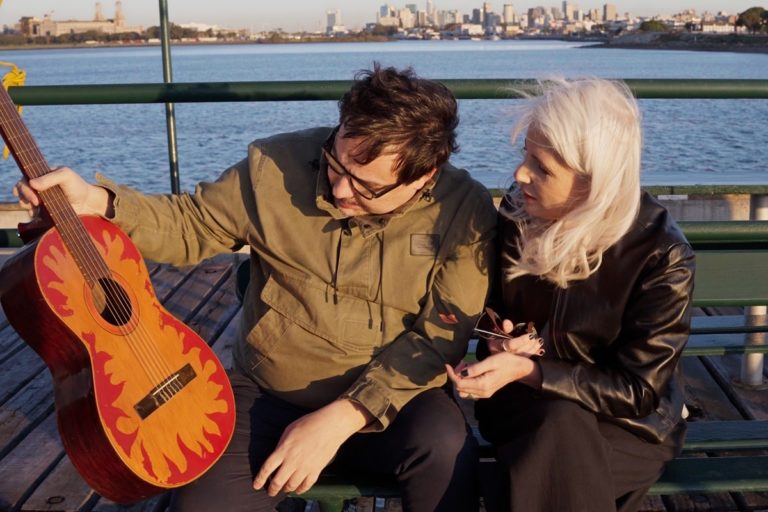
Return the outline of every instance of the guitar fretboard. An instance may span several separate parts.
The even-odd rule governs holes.
[[[100,254],[96,249],[90,236],[72,207],[69,203],[60,187],[56,186],[38,193],[43,205],[53,221],[69,251],[89,284],[93,287],[99,278],[110,276],[110,271]],[[38,146],[18,112],[17,108],[6,90],[0,86],[0,132],[23,175],[29,179],[40,177],[50,172],[50,168]]]

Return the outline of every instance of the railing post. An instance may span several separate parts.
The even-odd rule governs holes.
[[[764,354],[748,353],[743,356],[740,375],[740,383],[745,386],[752,388],[764,388],[766,383],[763,377],[764,363]],[[750,198],[750,220],[768,220],[768,195],[764,194],[752,194]],[[766,342],[766,332],[760,333],[749,333],[745,334],[745,339],[746,345],[764,345]],[[745,315],[749,316],[762,315],[768,314],[768,305],[761,305],[759,306],[752,306],[745,308]]]
[[[176,134],[174,104],[167,101],[165,105],[166,109],[166,118],[170,173],[171,189],[172,193],[176,194],[180,194],[180,185],[178,159],[178,154],[176,142]],[[168,16],[167,0],[159,0],[160,20],[160,31],[162,51],[163,73],[164,83],[170,83],[173,81],[172,76],[172,69],[170,49],[170,40]]]

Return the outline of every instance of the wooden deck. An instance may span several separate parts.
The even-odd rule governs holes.
[[[76,473],[63,449],[57,433],[50,376],[42,361],[17,335],[0,311],[0,510],[47,511],[163,511],[167,505],[167,495],[128,507],[119,506],[95,494]],[[149,264],[157,295],[168,310],[196,330],[210,342],[226,366],[231,363],[230,351],[239,318],[240,304],[234,293],[234,270],[244,254],[220,256],[191,268],[176,268],[164,265]],[[768,392],[743,389],[733,385],[733,376],[738,375],[740,360],[738,356],[722,357],[684,357],[682,362],[688,406],[692,420],[768,419]],[[768,493],[648,497],[644,505],[645,511],[747,511],[768,510]],[[358,502],[353,510],[399,510],[397,500],[364,499]]]

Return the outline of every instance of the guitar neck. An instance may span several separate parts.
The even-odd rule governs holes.
[[[95,283],[99,278],[109,276],[109,270],[101,257],[94,259],[94,254],[98,254],[85,228],[59,186],[55,186],[47,190],[38,193],[45,208],[57,228],[65,244],[81,269],[90,284]],[[50,167],[21,117],[9,94],[4,88],[0,87],[0,132],[23,175],[28,179],[40,177],[50,172]]]

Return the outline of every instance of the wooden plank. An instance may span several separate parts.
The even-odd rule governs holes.
[[[219,279],[213,289],[213,293],[205,298],[203,305],[198,310],[194,317],[187,324],[193,329],[204,339],[211,343],[217,339],[227,327],[233,317],[240,308],[240,302],[235,293],[235,275],[231,265],[226,269],[217,266],[216,272],[222,272]]]
[[[190,273],[194,270],[194,266],[181,267],[177,267],[169,265],[163,265],[153,264],[154,271],[151,275],[152,284],[154,289],[155,295],[161,303],[166,301],[179,287],[188,277]]]
[[[40,373],[23,387],[18,393],[0,407],[0,459],[13,449],[24,437],[54,410],[53,393],[50,374],[46,371]]]
[[[76,512],[86,508],[90,508],[90,504],[96,501],[98,497],[95,493],[79,475],[74,468],[69,458],[65,456],[56,466],[45,480],[41,483],[24,503],[20,510],[25,511],[43,511]]]
[[[384,512],[402,512],[403,508],[402,507],[402,501],[400,497],[393,497],[385,500],[383,508]]]
[[[34,430],[12,451],[0,461],[0,509],[9,510],[21,504],[27,496],[59,461],[65,454],[56,427],[55,416],[52,414],[42,422],[40,426]]]
[[[129,505],[121,505],[113,502],[102,497],[90,512],[164,512],[168,506],[169,494],[166,493],[135,504]]]
[[[3,363],[3,370],[0,374],[0,404],[4,403],[15,394],[29,381],[42,371],[47,371],[45,365],[42,360],[30,347],[25,344],[24,347]]]
[[[689,421],[696,420],[739,420],[744,419],[725,393],[713,378],[699,358],[683,358],[679,361],[682,372],[682,383],[685,395],[685,403],[689,410]]]
[[[1,364],[22,348],[26,344],[24,342],[10,325],[8,325],[0,331],[0,364]]]
[[[182,284],[178,291],[173,294],[165,304],[166,308],[175,316],[186,323],[192,318],[199,308],[203,307],[205,300],[211,296],[232,271],[232,256],[227,254],[225,259],[218,257],[207,260],[196,267]]]
[[[236,342],[236,337],[239,331],[239,326],[242,315],[242,308],[239,308],[236,314],[231,319],[222,333],[214,342],[212,346],[225,369],[229,370],[233,368],[233,357],[232,350]]]
[[[655,495],[646,495],[643,499],[641,503],[639,504],[637,512],[666,512],[667,509],[661,496]]]
[[[741,364],[741,358],[737,356],[720,357],[706,358],[705,360],[720,381],[729,387],[731,395],[731,399],[736,402],[738,406],[742,408],[749,417],[760,420],[768,420],[768,394],[763,390],[750,388],[739,385],[735,382],[740,374]]]

